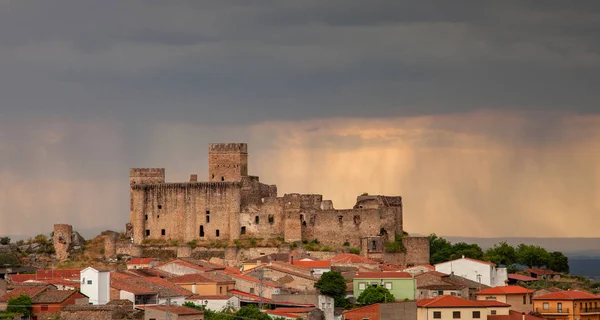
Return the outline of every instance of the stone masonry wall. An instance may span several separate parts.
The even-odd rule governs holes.
[[[70,249],[73,230],[72,226],[67,224],[54,224],[54,231],[53,242],[56,256],[59,261],[66,261],[69,257],[69,249]]]

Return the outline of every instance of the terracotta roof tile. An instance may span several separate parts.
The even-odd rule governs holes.
[[[491,262],[484,261],[475,259],[464,257],[466,258],[460,258],[452,260],[439,263],[437,264],[441,264],[456,261],[461,260],[465,260],[475,262],[492,266],[496,266],[497,265]]]
[[[477,295],[503,295],[520,294],[524,294],[536,292],[533,290],[529,289],[519,286],[497,286],[499,287],[495,287],[484,289],[475,293]]]
[[[525,271],[533,274],[542,275],[553,275],[558,273],[548,269],[536,268],[527,268],[529,269],[525,269]]]
[[[32,300],[33,304],[56,304],[61,303],[66,300],[73,295],[79,293],[78,291],[74,290],[46,290],[35,296]]]
[[[297,265],[299,266],[313,268],[330,268],[331,266],[331,261],[325,260],[316,260],[312,261],[293,261],[293,265]]]
[[[299,315],[294,313],[280,312],[282,311],[272,310],[266,310],[265,313],[275,316],[279,317],[298,318],[301,316]]]
[[[518,274],[508,274],[508,279],[510,279],[520,281],[536,281],[540,279],[538,279],[524,275]]]
[[[534,315],[525,314],[525,316],[523,319],[523,313],[511,310],[510,309],[509,315],[488,315],[487,318],[489,320],[539,320],[543,320],[544,318],[533,316]]]
[[[60,278],[65,279],[80,280],[80,275],[81,269],[57,269],[55,270],[37,270],[36,275],[38,280],[49,279],[53,279]]]
[[[51,287],[46,285],[47,286],[34,286],[20,287],[16,288],[9,292],[1,296],[0,297],[0,301],[5,302],[13,298],[19,297],[21,295],[26,295],[32,298],[32,299],[39,294],[46,290],[50,290]]]
[[[16,283],[34,280],[36,280],[36,274],[14,274],[10,275],[7,275],[8,278],[11,282]]]
[[[556,292],[544,295],[542,295],[532,298],[535,300],[583,300],[596,299],[600,299],[600,296],[595,295],[591,293],[585,291],[573,290],[564,291]]]
[[[510,305],[498,301],[492,300],[468,300],[460,298],[455,296],[450,296],[446,295],[430,299],[424,299],[417,302],[418,307],[429,308],[468,308],[491,307],[510,307]]]
[[[179,315],[198,315],[203,314],[205,313],[201,310],[196,309],[182,306],[177,306],[171,305],[168,310],[170,314],[171,313]],[[161,305],[157,306],[145,306],[145,309],[152,309],[161,311],[166,312],[167,308],[167,306]]]
[[[190,283],[214,283],[229,282],[233,282],[225,277],[221,276],[217,274],[213,275],[205,273],[197,273],[195,274],[191,274],[174,277],[167,280],[173,283],[179,284]]]

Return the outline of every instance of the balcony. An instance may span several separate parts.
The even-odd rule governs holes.
[[[553,308],[545,309],[541,308],[537,307],[539,308],[535,308],[536,312],[540,313],[543,315],[565,315],[570,314],[570,309],[568,308]]]
[[[591,315],[600,314],[600,307],[591,307],[585,308],[585,307],[580,309],[580,314],[583,315]]]

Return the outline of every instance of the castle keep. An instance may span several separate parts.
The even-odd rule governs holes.
[[[188,182],[175,183],[165,182],[165,168],[134,168],[130,170],[130,218],[129,231],[135,244],[141,244],[144,239],[162,239],[188,242],[194,240],[217,240],[232,241],[245,238],[270,238],[283,237],[286,242],[318,239],[323,245],[340,245],[346,242],[353,246],[361,246],[366,239],[378,239],[368,243],[369,250],[381,245],[382,241],[393,240],[395,236],[403,233],[402,222],[402,197],[361,195],[353,209],[334,210],[332,202],[317,194],[286,194],[278,197],[276,186],[261,183],[258,177],[248,175],[248,158],[247,145],[243,143],[216,143],[209,146],[209,176],[207,182],[199,182],[194,173]]]

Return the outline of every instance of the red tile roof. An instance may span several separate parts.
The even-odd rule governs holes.
[[[523,318],[523,313],[511,310],[510,309],[509,315],[488,315],[487,318],[489,320],[521,320],[525,319],[526,320],[543,320],[544,318],[534,316],[529,314],[525,314],[525,318]]]
[[[231,294],[237,296],[241,299],[249,300],[254,301],[259,301],[260,299],[260,297],[256,295],[241,291],[236,289],[234,289],[227,291]],[[269,302],[273,300],[263,297],[263,302]]]
[[[37,270],[36,275],[38,280],[47,279],[53,279],[60,278],[65,279],[80,280],[80,275],[81,269],[57,269],[55,270]]]
[[[179,315],[198,315],[203,314],[205,313],[201,310],[196,309],[182,306],[178,306],[170,305],[168,310],[170,314],[171,313]],[[145,309],[152,309],[161,311],[166,312],[167,310],[167,306],[161,305],[157,306],[145,306]]]
[[[400,278],[407,279],[411,279],[412,277],[409,273],[405,272],[360,272],[355,275],[354,279],[360,279],[364,278],[371,279],[375,278],[379,279]]]
[[[315,260],[311,261],[293,261],[292,265],[296,265],[304,267],[313,268],[330,268],[331,266],[331,261],[325,260]]]
[[[184,300],[227,300],[231,298],[230,296],[224,295],[194,295],[189,297],[188,297]]]
[[[231,282],[235,282],[222,276],[216,275],[212,275],[205,273],[198,273],[196,274],[191,274],[174,277],[167,280],[173,283],[179,284],[194,283],[214,283]]]
[[[523,294],[532,293],[536,291],[519,286],[497,286],[499,287],[494,287],[485,289],[475,293],[477,295],[502,295]]]
[[[219,272],[234,279],[235,280],[236,279],[248,281],[256,283],[260,282],[258,279],[251,277],[245,275],[232,273],[228,273],[225,270],[221,271],[217,271]],[[263,285],[271,287],[281,287],[278,284],[270,281],[263,281]]]
[[[149,264],[155,260],[154,258],[134,258],[128,262],[127,263],[128,265],[132,265],[145,264],[143,265]]]
[[[510,305],[498,301],[492,300],[468,300],[460,298],[455,296],[451,296],[445,295],[430,299],[424,299],[417,302],[418,307],[427,308],[470,308],[493,307],[510,307]]]
[[[74,290],[46,290],[35,296],[32,300],[32,304],[58,304],[63,302],[69,298],[73,295],[78,294],[83,297],[84,295],[79,292],[80,291]]]
[[[404,270],[407,270],[419,267],[423,267],[432,271],[435,271],[435,267],[429,264],[422,264],[424,265],[419,265],[405,268]]]
[[[415,275],[415,277],[419,277],[427,275],[442,277],[444,277],[448,276],[447,274],[436,271],[428,271],[430,272],[426,272]]]
[[[51,290],[49,286],[31,286],[29,287],[19,287],[12,290],[1,296],[0,297],[0,301],[5,302],[13,298],[19,297],[21,295],[26,295],[32,298],[46,290]]]
[[[36,274],[16,274],[10,275],[11,274],[7,275],[11,282],[16,283],[18,283],[27,281],[36,280]]]
[[[349,310],[343,312],[344,319],[351,320],[374,319],[381,319],[380,312],[380,303]]]
[[[378,262],[365,258],[355,254],[339,254],[330,259],[331,263],[344,264],[379,264]]]
[[[539,280],[539,279],[531,277],[525,275],[517,274],[508,274],[508,279],[510,279],[518,281],[535,281]]]
[[[315,308],[311,307],[284,307],[282,308],[275,308],[274,311],[286,312],[291,313],[307,313],[313,310]]]
[[[596,299],[600,300],[600,296],[589,293],[585,291],[573,290],[564,291],[556,292],[544,295],[542,295],[532,298],[535,300],[585,300]]]
[[[301,317],[300,316],[300,315],[292,313],[283,312],[275,310],[266,310],[265,313],[275,316],[280,317],[297,318]]]
[[[529,268],[524,271],[534,274],[541,275],[550,275],[557,274],[557,273],[553,271],[548,269],[536,268]]]

